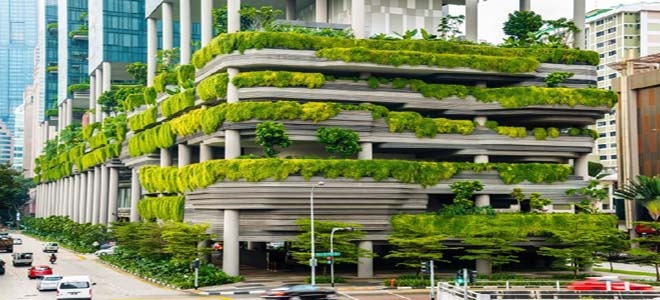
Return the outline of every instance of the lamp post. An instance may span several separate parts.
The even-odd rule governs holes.
[[[349,231],[353,231],[353,227],[334,227],[336,228],[332,228],[330,236],[330,252],[332,257],[331,262],[331,267],[330,265],[331,271],[331,287],[335,287],[334,276],[334,260],[335,262],[334,249],[333,238],[336,231],[342,230]]]
[[[311,285],[314,286],[315,284],[315,270],[317,261],[315,255],[315,245],[314,222],[314,188],[318,186],[323,186],[325,182],[320,181],[313,186],[312,186],[310,194],[310,219],[311,241],[311,257],[309,262],[311,269]]]

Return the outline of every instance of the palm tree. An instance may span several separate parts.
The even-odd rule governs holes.
[[[622,188],[615,191],[616,196],[637,201],[648,210],[649,214],[654,221],[658,221],[660,217],[660,176],[646,177],[648,176],[639,175],[636,180],[632,180],[627,184],[623,185]]]

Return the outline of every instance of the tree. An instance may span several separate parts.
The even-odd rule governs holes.
[[[479,181],[458,181],[460,182],[455,182],[450,185],[451,191],[455,194],[453,202],[458,205],[467,208],[474,206],[472,199],[474,192],[483,190],[483,184]]]
[[[654,266],[656,273],[656,281],[660,281],[660,237],[657,233],[660,228],[660,223],[656,222],[636,222],[636,224],[655,229],[656,234],[634,239],[631,241],[639,244],[639,247],[628,250],[627,253],[629,256],[628,260],[634,262],[641,264]]]
[[[291,142],[286,132],[286,129],[282,123],[276,123],[271,121],[267,121],[261,123],[256,126],[255,135],[255,143],[263,147],[264,155],[267,157],[275,157],[278,153],[274,147],[277,146],[284,148],[290,146]]]
[[[442,18],[437,30],[441,39],[446,40],[456,40],[457,36],[461,34],[460,26],[464,23],[464,15],[460,15],[456,16],[449,15]]]
[[[344,263],[357,264],[360,257],[374,257],[373,253],[355,246],[353,242],[364,238],[365,234],[362,230],[360,224],[331,221],[314,221],[315,233],[315,248],[316,252],[329,252],[330,248],[330,236],[332,228],[338,227],[343,228],[350,227],[354,229],[351,231],[344,230],[335,232],[333,240],[333,247],[335,252],[340,252],[341,256],[333,258],[335,264]],[[297,236],[292,245],[293,250],[293,257],[299,264],[308,265],[311,251],[311,242],[310,219],[305,218],[296,220],[296,224],[302,233]]]
[[[552,203],[552,200],[551,200],[547,198],[542,198],[541,194],[537,192],[534,192],[530,194],[530,207],[533,211],[538,212],[542,212],[544,211],[544,207]]]
[[[12,168],[10,164],[2,164],[0,167],[0,196],[0,208],[6,209],[8,219],[13,219],[16,214],[24,204],[28,202],[29,198],[28,192],[30,188],[34,187],[32,180],[24,178],[21,172]]]
[[[566,194],[570,196],[581,196],[584,198],[579,202],[574,204],[580,211],[586,213],[598,213],[600,204],[603,201],[608,198],[608,190],[600,185],[600,182],[597,180],[591,180],[588,185],[588,186],[577,189],[570,189],[566,191]]]
[[[146,85],[147,77],[147,66],[145,63],[139,62],[135,62],[126,66],[126,70],[135,80],[138,84],[142,85]]]
[[[225,6],[221,8],[213,9],[213,18],[215,34],[227,33],[227,7]],[[241,31],[245,31],[249,29],[252,23],[252,20],[245,16],[241,15],[240,19],[240,23]],[[248,7],[241,5],[241,9]]]
[[[544,21],[545,25],[540,32],[536,32],[538,37],[547,36],[548,45],[555,47],[566,47],[569,42],[569,38],[574,35],[580,31],[573,21],[571,21],[565,18],[561,18],[556,20],[548,20]]]
[[[629,200],[634,200],[647,209],[649,214],[655,222],[660,218],[660,176],[646,177],[648,176],[640,175],[635,179],[631,179],[629,183],[625,184],[619,189],[614,192],[616,196]]]
[[[447,261],[443,259],[445,251],[458,248],[450,248],[442,243],[447,238],[446,234],[438,230],[439,227],[435,225],[436,218],[415,218],[410,220],[406,219],[393,218],[391,222],[392,228],[392,232],[388,238],[388,242],[395,247],[385,258],[398,260],[397,265],[401,265],[418,269],[421,262],[430,260],[439,261]]]
[[[322,127],[317,130],[317,137],[321,143],[325,144],[325,150],[330,153],[338,154],[343,158],[353,155],[362,150],[359,141],[360,139],[358,134],[354,130],[332,127]]]
[[[613,262],[621,257],[621,253],[627,251],[630,247],[630,242],[627,238],[627,233],[620,231],[622,232],[611,232],[605,233],[613,235],[611,238],[606,238],[604,243],[603,248],[599,255],[603,260],[609,262],[610,268],[610,272],[613,272]]]
[[[532,11],[517,11],[508,15],[508,19],[504,24],[504,33],[509,36],[514,45],[523,46],[527,46],[536,42],[535,34],[544,24],[541,16]]]
[[[239,14],[246,17],[250,22],[249,30],[260,31],[267,31],[271,29],[277,16],[283,14],[283,10],[275,9],[271,6],[263,6],[259,9],[250,6],[246,6],[239,10]]]
[[[205,232],[208,228],[208,224],[189,224],[178,222],[168,222],[163,224],[162,233],[162,238],[165,243],[164,252],[171,255],[171,260],[175,263],[186,264],[194,260],[200,254],[200,250],[198,247],[198,243],[202,241],[208,240],[212,237]],[[207,252],[211,250],[210,248],[209,249],[205,249],[201,252]]]
[[[520,235],[520,231],[514,228],[506,227],[490,227],[486,224],[481,224],[480,228],[472,228],[473,235],[463,239],[466,254],[458,257],[459,259],[466,260],[487,260],[492,267],[500,267],[510,263],[519,261],[515,254],[525,249],[514,245],[514,243],[524,241],[525,237]]]

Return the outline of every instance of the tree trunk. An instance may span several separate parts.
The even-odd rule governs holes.
[[[610,268],[610,272],[613,272],[613,262],[611,261],[609,261]]]
[[[656,281],[660,281],[660,272],[658,268],[659,266],[656,262],[655,266],[656,274]]]

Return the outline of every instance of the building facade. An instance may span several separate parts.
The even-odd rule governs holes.
[[[0,122],[0,164],[13,164],[13,152],[14,145],[12,132],[8,128],[3,122]]]
[[[586,23],[586,29],[587,49],[598,52],[600,57],[600,63],[597,69],[598,88],[612,89],[612,79],[617,78],[619,73],[607,65],[623,60],[628,55],[635,57],[645,56],[660,52],[660,2],[639,2],[641,3],[620,5],[611,8],[595,10],[587,14]],[[606,116],[597,122],[595,128],[599,132],[599,136],[592,159],[602,163],[607,173],[616,173],[618,157],[617,150],[617,129],[615,110],[604,115]]]

